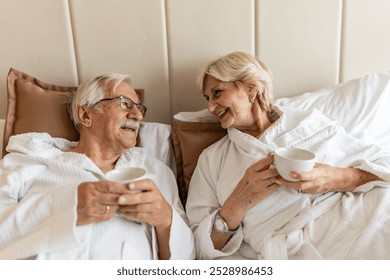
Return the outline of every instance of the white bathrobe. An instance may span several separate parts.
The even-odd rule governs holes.
[[[52,138],[46,133],[29,133],[11,137],[7,149],[10,153],[3,158],[0,165],[0,259],[135,259],[157,259],[158,250],[155,230],[152,226],[133,222],[122,217],[116,216],[107,221],[76,227],[77,213],[77,187],[81,182],[104,180],[104,174],[89,158],[82,154],[62,152],[77,144],[60,138]],[[148,170],[147,177],[154,181],[167,201],[172,205],[173,216],[169,242],[172,259],[191,259],[195,257],[193,235],[187,224],[188,222],[179,199],[175,179],[171,170],[160,161],[147,155],[143,149],[135,147],[124,153],[117,162],[116,167],[129,166],[142,166]]]
[[[228,129],[228,135],[202,152],[191,180],[186,209],[190,224],[194,231],[198,257],[202,259],[228,258],[233,259],[243,258],[256,259],[390,259],[390,189],[388,188],[390,179],[390,154],[383,152],[377,147],[366,144],[346,134],[344,130],[318,111],[302,112],[284,108],[276,108],[281,117],[257,139],[236,129]],[[249,166],[273,152],[277,147],[297,147],[310,150],[315,153],[317,161],[339,167],[353,167],[373,173],[385,181],[370,182],[359,187],[352,193],[333,192],[320,195],[301,194],[282,186],[247,212],[239,229],[231,238],[221,251],[214,249],[210,236],[212,230],[214,216],[235,188]]]

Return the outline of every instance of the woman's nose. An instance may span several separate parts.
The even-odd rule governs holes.
[[[210,97],[210,99],[208,101],[208,109],[211,113],[212,112],[216,109],[217,105],[218,105],[212,97]]]

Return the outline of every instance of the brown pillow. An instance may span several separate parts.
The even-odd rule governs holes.
[[[8,99],[6,119],[5,123],[3,141],[3,157],[6,153],[6,148],[10,136],[23,133],[32,132],[47,132],[53,137],[59,137],[74,141],[78,141],[78,134],[70,118],[67,108],[67,102],[77,89],[77,87],[69,86],[61,86],[45,83],[30,75],[15,69],[11,68],[7,77],[7,87]],[[137,93],[143,101],[143,90],[136,89]]]
[[[226,135],[226,130],[221,127],[219,123],[190,122],[186,122],[175,120],[172,121],[172,138],[174,147],[177,171],[177,180],[181,202],[185,205],[190,181],[198,160],[200,153],[206,148]]]
[[[69,116],[67,109],[67,102],[69,98],[77,89],[77,87],[59,86],[45,83],[23,72],[11,68],[7,77],[7,88],[8,98],[7,111],[4,131],[3,150],[3,155],[7,154],[5,149],[10,136],[23,133],[32,132],[46,132],[55,137],[60,137],[72,140],[78,140],[78,135]]]

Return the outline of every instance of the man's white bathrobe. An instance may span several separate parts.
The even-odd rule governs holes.
[[[10,153],[2,159],[0,166],[0,259],[22,259],[26,258],[41,259],[157,259],[158,248],[154,228],[146,224],[139,224],[118,216],[107,221],[76,227],[77,213],[77,186],[83,182],[104,180],[104,174],[89,158],[82,154],[62,152],[77,144],[60,138],[52,138],[46,133],[29,133],[12,137],[7,148]],[[117,162],[116,167],[129,166],[140,166],[146,168],[148,172],[147,177],[154,181],[167,201],[172,205],[173,216],[170,237],[171,259],[191,259],[195,257],[193,235],[187,224],[188,222],[179,199],[174,175],[168,167],[160,161],[147,155],[143,149],[135,147],[124,153]]]
[[[190,224],[194,231],[198,257],[202,259],[231,258],[272,259],[390,259],[390,189],[388,188],[390,179],[390,154],[382,151],[377,147],[366,144],[346,134],[344,130],[318,111],[308,112],[301,112],[285,108],[276,108],[281,117],[257,139],[236,129],[228,129],[228,135],[202,152],[191,180],[186,209]],[[281,187],[250,210],[245,217],[238,231],[231,238],[221,251],[214,249],[210,236],[213,225],[214,216],[235,188],[249,166],[273,152],[277,147],[297,147],[310,150],[316,154],[316,161],[340,167],[353,167],[373,173],[385,181],[369,182],[359,187],[352,193],[333,192],[319,195],[300,194],[293,190]]]

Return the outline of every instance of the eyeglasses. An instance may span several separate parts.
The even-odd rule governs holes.
[[[134,108],[134,106],[141,112],[143,116],[145,116],[147,109],[142,103],[137,103],[125,96],[118,96],[110,98],[105,98],[98,101],[91,106],[92,107],[96,105],[101,102],[106,101],[110,101],[115,99],[119,99],[120,101],[120,108],[129,112]]]

